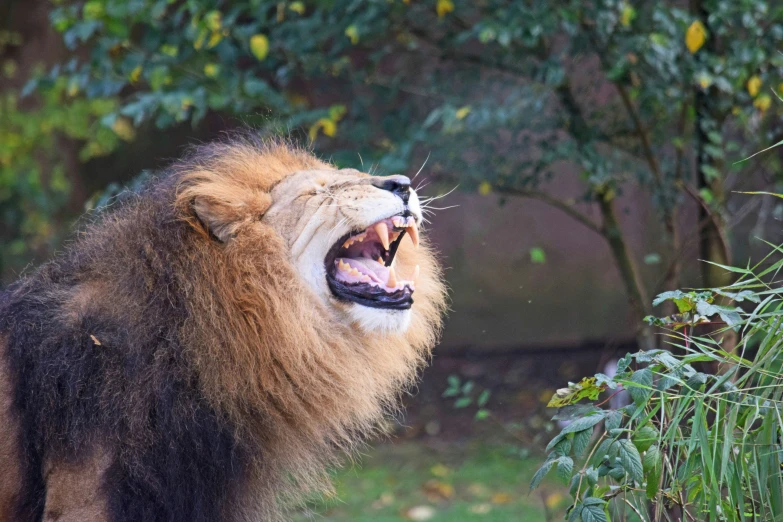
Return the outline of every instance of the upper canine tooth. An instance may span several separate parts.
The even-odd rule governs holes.
[[[386,283],[387,287],[393,288],[397,286],[396,274],[394,269],[393,267],[389,267],[388,278]]]
[[[375,231],[379,238],[385,250],[388,250],[390,245],[389,238],[388,228],[385,222],[378,222],[374,227]]]
[[[419,243],[419,235],[418,228],[414,220],[413,223],[407,227],[407,231],[411,238],[414,247],[418,247]]]

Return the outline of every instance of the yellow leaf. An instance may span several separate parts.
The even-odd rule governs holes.
[[[563,499],[563,497],[560,493],[554,492],[554,493],[547,495],[545,499],[545,504],[549,509],[553,509],[557,507]]]
[[[628,27],[635,18],[636,16],[636,12],[634,8],[628,4],[624,4],[622,10],[620,19],[621,23],[624,27]]]
[[[204,22],[207,28],[212,31],[219,31],[222,26],[222,14],[218,11],[214,10],[207,13],[204,18]]]
[[[695,54],[704,44],[707,37],[706,28],[700,20],[695,20],[688,28],[686,32],[686,37],[685,39],[686,45],[691,54]]]
[[[118,117],[112,125],[111,128],[113,132],[123,140],[128,141],[132,141],[135,137],[135,130],[129,118],[125,117]]]
[[[289,5],[289,9],[301,15],[305,14],[305,6],[303,2],[299,1],[294,1]]]
[[[437,477],[445,477],[449,475],[451,471],[448,467],[439,463],[434,465],[430,468],[430,472]]]
[[[470,106],[466,106],[461,108],[456,111],[456,117],[459,121],[460,120],[464,119],[471,111],[471,107]]]
[[[771,97],[767,94],[762,94],[755,99],[753,104],[756,108],[762,112],[768,110],[771,105]]]
[[[753,75],[747,82],[746,86],[747,90],[751,97],[756,97],[759,92],[762,85],[762,79],[757,75]]]
[[[78,82],[75,80],[71,80],[69,83],[66,91],[68,96],[73,97],[77,95],[79,93],[80,89]]]
[[[213,63],[209,63],[204,66],[203,72],[207,77],[212,78],[216,77],[219,73],[220,69],[219,65]]]
[[[194,102],[193,98],[189,96],[184,96],[181,102],[181,106],[182,110],[186,110],[193,106]]]
[[[492,187],[490,183],[486,181],[484,181],[479,185],[478,190],[479,194],[485,196],[491,193],[492,189]]]
[[[699,85],[702,89],[707,89],[711,86],[713,82],[711,77],[709,75],[705,74],[701,74],[697,76],[697,81]]]
[[[209,40],[207,44],[207,48],[210,49],[216,46],[223,38],[223,34],[219,32],[213,32],[211,35]]]
[[[430,501],[435,502],[451,498],[454,494],[454,487],[450,484],[434,479],[430,479],[423,485],[422,489],[424,493]]]
[[[325,135],[329,137],[333,137],[336,135],[337,125],[335,122],[327,118],[321,118],[314,123],[310,128],[308,133],[311,141],[315,141],[318,135],[318,132],[321,131]]]
[[[444,16],[450,12],[454,11],[454,5],[452,0],[437,0],[436,9],[437,14],[440,18]]]
[[[495,493],[491,498],[491,502],[495,504],[508,504],[513,500],[512,496],[507,493]]]
[[[269,51],[269,41],[266,35],[262,34],[256,34],[250,38],[250,49],[252,54],[260,61],[264,60],[267,56]]]
[[[129,79],[131,83],[136,83],[139,79],[143,69],[141,65],[139,65],[133,69],[129,75]]]
[[[359,41],[359,35],[357,27],[353,24],[346,28],[344,33],[350,40],[353,45],[357,44]]]
[[[171,57],[176,57],[178,54],[178,47],[174,45],[168,44],[163,44],[160,49],[161,53]]]
[[[195,50],[200,50],[203,46],[208,34],[209,34],[207,30],[203,29],[202,29],[194,42],[193,46]]]
[[[329,117],[332,121],[336,122],[342,119],[345,114],[347,110],[345,105],[340,104],[334,105],[329,108]]]

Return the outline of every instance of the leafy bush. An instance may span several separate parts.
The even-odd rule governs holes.
[[[569,485],[573,501],[567,521],[597,522],[610,520],[612,514],[631,508],[641,520],[712,520],[739,521],[780,520],[783,515],[783,450],[780,439],[783,434],[783,355],[783,288],[774,280],[783,266],[783,260],[771,261],[783,249],[775,246],[770,255],[753,268],[721,267],[740,276],[738,282],[723,288],[687,292],[677,291],[660,294],[654,304],[672,300],[680,313],[666,318],[646,318],[650,323],[666,330],[664,336],[671,350],[660,349],[628,354],[619,361],[617,374],[612,378],[599,374],[558,391],[549,405],[561,407],[555,419],[569,422],[547,447],[548,457],[531,482],[534,489],[552,468]],[[609,399],[593,404],[602,393],[618,394],[622,390],[627,390],[632,403],[619,409],[600,409]],[[742,337],[734,353],[725,351],[716,337],[732,328]],[[699,367],[718,368],[715,373],[700,372]],[[728,307],[717,302],[736,304]]]

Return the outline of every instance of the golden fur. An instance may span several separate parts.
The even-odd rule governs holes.
[[[407,240],[400,249],[396,262],[401,273],[412,273],[416,263],[421,266],[412,324],[403,335],[377,335],[339,321],[332,310],[313,295],[292,265],[287,246],[296,239],[287,236],[290,230],[276,230],[258,218],[271,206],[270,189],[289,174],[305,170],[334,171],[334,167],[315,159],[311,154],[277,142],[260,149],[253,143],[231,143],[201,163],[187,165],[176,200],[183,216],[205,236],[209,231],[188,212],[188,203],[207,201],[213,217],[230,227],[233,239],[225,244],[206,242],[191,266],[193,277],[192,321],[184,327],[193,337],[191,344],[204,349],[192,355],[204,378],[205,394],[215,407],[229,414],[237,424],[250,430],[274,430],[267,434],[274,457],[270,459],[283,472],[293,473],[295,487],[322,488],[323,474],[325,456],[334,456],[334,448],[349,450],[365,434],[371,433],[379,420],[396,405],[399,393],[411,383],[438,337],[445,296],[440,271],[426,242],[415,250]],[[247,411],[263,411],[276,420],[271,426],[253,426],[255,418],[246,416]],[[232,310],[233,314],[214,314],[213,310]],[[214,269],[217,258],[221,269]]]

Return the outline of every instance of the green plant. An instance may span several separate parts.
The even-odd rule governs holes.
[[[459,409],[475,406],[477,409],[475,416],[476,420],[482,420],[490,416],[490,412],[486,407],[492,392],[488,389],[483,389],[476,387],[474,381],[468,380],[463,382],[458,375],[450,375],[447,379],[448,387],[441,396],[445,398],[455,398],[454,408]]]
[[[113,98],[120,103],[100,120],[105,128],[150,122],[162,129],[201,121],[209,113],[300,134],[340,164],[356,164],[357,154],[386,172],[403,171],[430,152],[429,175],[486,196],[534,198],[564,212],[609,247],[622,280],[634,316],[649,315],[649,280],[658,280],[662,291],[679,287],[682,252],[698,236],[703,258],[728,264],[725,224],[731,216],[726,194],[761,171],[778,172],[764,164],[730,165],[723,158],[728,151],[749,152],[761,144],[779,141],[781,105],[774,98],[783,69],[783,8],[769,0],[694,0],[686,10],[682,1],[630,2],[626,0],[510,2],[503,0],[319,0],[297,1],[239,0],[230,2],[149,0],[54,2],[49,20],[71,50],[83,49],[29,84],[40,89],[64,76],[71,91],[90,99]],[[660,252],[646,257],[657,262],[645,266],[627,243],[621,194],[640,186],[659,215]],[[699,225],[688,230],[677,217],[689,199],[700,211]],[[578,188],[569,199],[551,190],[554,176],[578,182]],[[704,268],[708,286],[723,286],[725,273]],[[644,323],[638,333],[644,347],[655,343]],[[542,250],[531,250],[531,262],[543,261]],[[646,282],[643,272],[657,272]]]
[[[659,295],[655,302],[673,301],[680,313],[664,318],[647,318],[650,323],[666,329],[665,339],[672,350],[659,349],[628,354],[619,361],[617,374],[612,378],[600,374],[557,392],[551,404],[562,407],[555,418],[571,421],[547,446],[549,455],[530,484],[533,489],[552,468],[570,486],[573,502],[567,520],[588,522],[609,520],[618,503],[632,510],[641,520],[740,521],[780,520],[783,515],[783,446],[783,290],[776,278],[783,267],[783,259],[772,260],[783,248],[771,245],[773,250],[760,264],[745,268],[719,266],[739,276],[737,283],[721,288],[687,292],[673,291]],[[633,402],[618,410],[600,409],[609,399],[597,400],[601,393],[617,393],[624,388]],[[728,351],[715,339],[724,329],[734,329],[740,336],[737,353]],[[720,368],[713,374],[698,370],[700,364]],[[715,304],[720,301],[736,303],[730,306]]]

